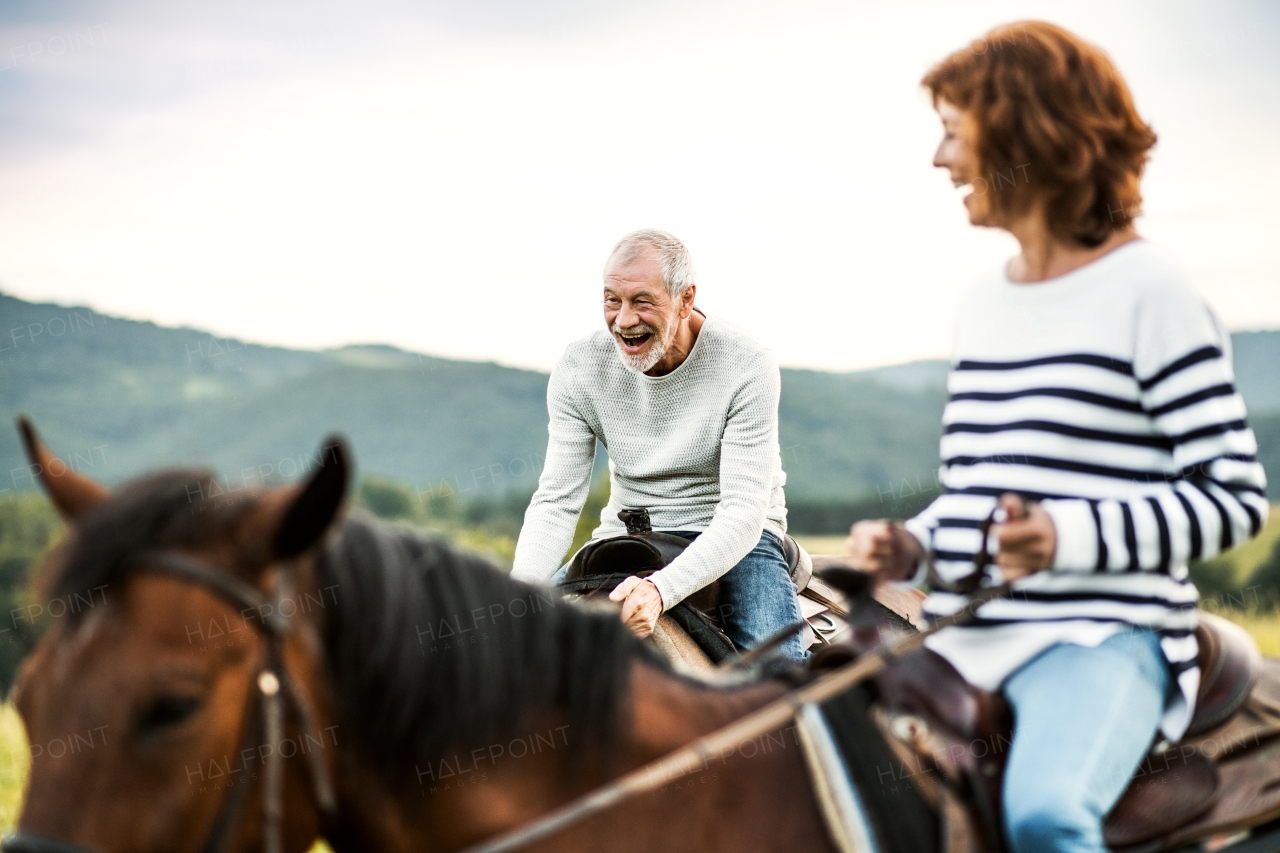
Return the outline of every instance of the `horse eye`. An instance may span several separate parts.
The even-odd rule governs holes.
[[[201,700],[191,697],[170,695],[157,698],[144,712],[138,723],[139,732],[145,735],[156,733],[162,729],[176,725],[188,719],[199,707]]]

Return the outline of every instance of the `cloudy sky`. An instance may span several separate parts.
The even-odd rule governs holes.
[[[436,354],[548,368],[567,342],[599,324],[598,288],[603,257],[620,234],[642,225],[669,229],[688,242],[700,270],[700,306],[755,329],[788,365],[844,370],[945,354],[956,301],[973,277],[1002,263],[1014,249],[1009,237],[968,228],[957,193],[930,163],[939,126],[917,83],[930,64],[998,23],[1033,17],[1061,23],[1104,47],[1115,59],[1160,138],[1146,181],[1145,235],[1173,248],[1233,329],[1280,328],[1280,5],[1267,0],[1006,2],[678,0],[635,3],[595,0],[462,0],[397,5],[385,3],[92,1],[0,5],[0,290],[26,298],[89,305],[99,310],[263,342],[310,347],[381,341]]]

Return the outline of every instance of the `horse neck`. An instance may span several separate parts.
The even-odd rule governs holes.
[[[785,689],[775,683],[730,690],[718,689],[672,675],[646,663],[634,661],[630,673],[631,714],[607,756],[588,756],[579,763],[571,757],[572,732],[563,714],[537,720],[526,732],[497,744],[476,744],[405,774],[406,783],[391,790],[371,768],[352,765],[339,770],[344,791],[343,816],[329,841],[338,853],[367,849],[404,850],[452,850],[519,826],[627,772],[648,763],[778,697]]]
[[[676,676],[638,663],[633,666],[631,678],[632,716],[628,746],[639,765],[652,760],[741,717],[783,694],[786,688],[774,681],[729,689],[719,688]]]

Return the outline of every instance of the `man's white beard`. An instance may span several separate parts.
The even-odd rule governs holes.
[[[628,354],[619,339],[622,330],[615,323],[611,328],[619,355],[625,367],[641,374],[649,372],[666,354],[668,347],[674,337],[675,323],[673,322],[664,330],[666,334],[660,336],[659,330],[647,324],[639,327],[628,327],[627,332],[648,330],[652,336],[647,350],[637,355]]]

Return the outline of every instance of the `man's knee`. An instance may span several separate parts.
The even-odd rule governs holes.
[[[1072,851],[1103,850],[1100,818],[1090,813],[1087,808],[1045,796],[1036,802],[1007,803],[1006,830],[1012,853],[1046,853],[1050,851]]]

